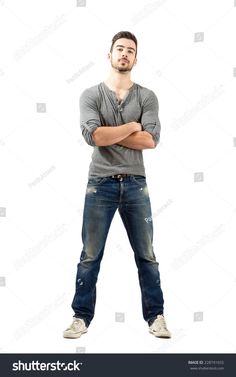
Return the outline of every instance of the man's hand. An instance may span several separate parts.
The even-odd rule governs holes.
[[[127,148],[139,150],[148,149],[152,149],[156,147],[156,145],[155,143],[152,135],[146,131],[139,131],[133,133],[126,138],[120,141],[118,144]]]
[[[142,131],[142,127],[141,123],[133,122],[130,123],[133,124],[134,128],[135,126],[135,131],[133,132]]]
[[[142,127],[140,123],[134,122],[130,122],[123,125],[117,126],[105,126],[99,127],[93,132],[92,136],[96,146],[107,146],[119,143],[122,140],[126,138],[133,133],[142,130]]]

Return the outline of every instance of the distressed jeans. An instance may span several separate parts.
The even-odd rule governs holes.
[[[72,304],[72,308],[74,312],[74,317],[82,318],[88,327],[94,316],[96,299],[96,284],[103,255],[108,232],[114,215],[117,209],[120,215],[126,230],[133,251],[138,273],[139,282],[141,291],[142,307],[144,320],[151,324],[158,314],[163,314],[163,307],[164,303],[160,280],[159,265],[153,251],[153,228],[151,208],[148,190],[145,177],[134,175],[120,178],[105,177],[100,178],[89,178],[86,192],[83,219],[82,234],[83,248],[77,268],[76,283],[76,289]]]

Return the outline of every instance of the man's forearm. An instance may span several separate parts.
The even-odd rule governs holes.
[[[131,149],[137,149],[139,150],[156,148],[154,147],[156,146],[153,138],[151,134],[145,131],[139,131],[133,133],[126,138],[117,143],[118,144]]]
[[[121,140],[125,139],[133,133],[141,130],[141,126],[139,123],[135,122],[131,122],[123,125],[111,127],[109,126],[105,126],[99,127],[93,132],[92,137],[97,147],[98,146],[107,146],[119,143]]]

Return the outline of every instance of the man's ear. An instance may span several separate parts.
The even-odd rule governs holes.
[[[137,63],[137,58],[135,58],[134,63],[135,66]]]
[[[107,56],[107,59],[110,60],[111,58],[111,53],[109,52]]]

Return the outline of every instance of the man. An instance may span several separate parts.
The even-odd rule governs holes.
[[[132,68],[137,63],[137,39],[131,32],[123,31],[114,35],[108,57],[111,63],[111,72],[106,81],[85,90],[80,97],[80,120],[83,137],[88,144],[94,147],[89,173],[83,218],[82,236],[83,248],[77,268],[76,289],[72,305],[75,314],[71,325],[63,333],[64,338],[79,338],[87,329],[94,316],[96,297],[96,284],[106,240],[111,222],[117,208],[127,232],[137,266],[142,298],[143,319],[148,322],[150,333],[160,338],[170,338],[171,335],[167,328],[163,312],[163,295],[160,283],[159,264],[156,260],[153,250],[153,230],[151,210],[142,153],[142,149],[155,148],[159,140],[160,134],[160,124],[158,116],[158,102],[154,93],[150,90],[132,82],[130,77]]]

